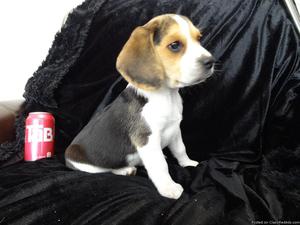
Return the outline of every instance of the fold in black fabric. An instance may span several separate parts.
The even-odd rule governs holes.
[[[289,14],[282,1],[267,0],[263,1],[181,0],[122,0],[114,1],[88,0],[71,14],[61,33],[57,35],[48,57],[27,84],[25,93],[26,101],[25,108],[17,122],[17,141],[0,146],[0,159],[3,167],[0,173],[0,223],[5,224],[189,224],[250,224],[259,221],[300,221],[299,211],[300,205],[300,96],[300,40]],[[172,158],[168,158],[170,172],[174,180],[182,184],[185,190],[183,196],[177,201],[160,197],[142,166],[135,177],[126,177],[109,174],[90,174],[69,170],[64,166],[62,156],[65,148],[88,121],[95,110],[101,110],[115,99],[127,84],[115,70],[115,60],[121,48],[135,27],[143,24],[153,17],[165,13],[179,13],[187,16],[202,30],[203,36],[202,44],[218,59],[215,75],[203,84],[181,90],[184,104],[182,127],[183,138],[189,155],[202,163],[196,168],[181,168]],[[29,163],[20,162],[23,150],[24,120],[29,111],[51,111],[56,119],[56,158]]]

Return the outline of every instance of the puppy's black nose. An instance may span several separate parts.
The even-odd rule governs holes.
[[[202,60],[203,66],[204,64],[205,69],[209,70],[213,67],[215,62],[216,62],[215,58],[212,56],[208,57],[206,57],[206,58]]]

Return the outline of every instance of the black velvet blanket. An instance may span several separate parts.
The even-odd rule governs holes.
[[[291,224],[300,220],[300,38],[285,6],[281,0],[184,0],[87,0],[70,14],[66,23],[56,37],[46,59],[27,83],[25,93],[26,103],[16,122],[16,140],[0,146],[0,224],[64,224],[151,225],[166,224],[187,225],[230,224],[241,225],[277,221]],[[115,99],[127,84],[115,70],[116,57],[133,29],[155,16],[164,13],[178,13],[188,16],[203,32],[203,44],[218,60],[217,71],[213,77],[202,84],[180,90],[184,103],[182,127],[183,138],[190,157],[201,162],[196,168],[182,168],[169,156],[168,160],[171,176],[184,187],[185,191],[178,201],[160,197],[142,166],[135,177],[118,176],[109,173],[91,174],[67,169],[64,165],[63,153],[66,147],[89,120],[95,110],[101,110]],[[24,121],[30,111],[49,111],[56,117],[56,154],[55,158],[23,163]]]

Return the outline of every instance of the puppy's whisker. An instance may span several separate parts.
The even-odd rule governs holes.
[[[219,70],[215,69],[214,72],[223,72],[223,70]]]

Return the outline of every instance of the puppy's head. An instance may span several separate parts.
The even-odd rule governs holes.
[[[134,30],[118,56],[116,66],[118,70],[127,81],[136,87],[148,90],[155,90],[162,87],[177,88],[197,84],[212,75],[214,68],[214,59],[210,53],[200,45],[201,33],[192,23],[188,18],[179,15],[171,14],[165,14],[154,18],[143,26],[138,27]]]

